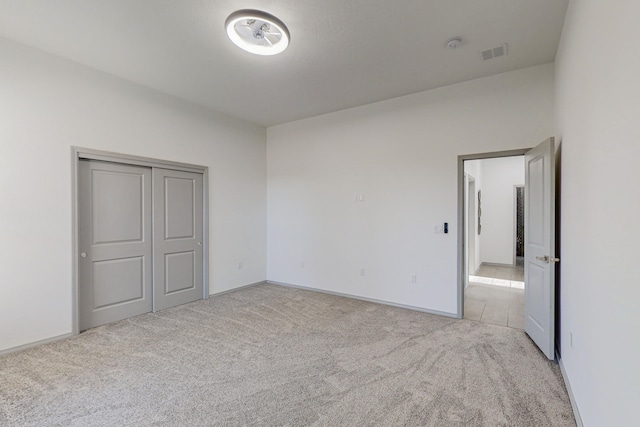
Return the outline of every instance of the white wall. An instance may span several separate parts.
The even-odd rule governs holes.
[[[507,264],[512,265],[514,261],[515,238],[514,185],[524,185],[524,156],[511,157],[487,159],[480,160],[482,174],[482,216],[481,220],[482,228],[480,239],[480,260],[486,263]],[[531,143],[532,147],[538,143]]]
[[[457,155],[529,147],[549,137],[553,131],[553,66],[548,64],[459,84],[269,128],[267,132],[268,180],[268,279],[282,282],[388,301],[448,313],[457,312]],[[450,234],[433,234],[433,226],[449,221]],[[365,202],[354,202],[354,194],[364,194]],[[366,268],[366,277],[360,277],[360,268]],[[417,275],[417,284],[411,284],[411,275]]]
[[[124,81],[0,38],[0,237],[0,350],[6,349],[68,333],[71,329],[72,282],[71,149],[72,145],[129,154],[204,165],[210,167],[210,292],[214,293],[264,280],[266,276],[266,129],[220,116]],[[244,260],[244,270],[237,270],[237,263]]]
[[[557,78],[556,120],[558,138],[561,142],[561,212],[560,216],[561,230],[560,276],[561,294],[561,345],[562,359],[585,426],[620,426],[633,424],[640,399],[640,344],[638,332],[640,328],[638,254],[640,207],[637,164],[640,157],[640,57],[637,53],[636,42],[640,37],[640,3],[636,0],[571,1],[556,62]]]

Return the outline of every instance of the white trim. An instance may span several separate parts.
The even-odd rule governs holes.
[[[230,293],[240,290],[245,289],[256,286],[261,285],[267,284],[267,280],[262,280],[264,281],[261,281],[245,285],[219,292],[215,293],[209,295],[209,297],[214,297],[219,296]]]
[[[348,298],[374,303],[421,312],[452,318],[457,318],[457,314],[455,313],[444,312],[436,310],[427,309],[419,307],[395,303],[387,301],[364,297],[343,293],[325,290],[309,287],[274,281],[268,280],[265,283],[274,285],[305,290],[333,295]]]
[[[55,342],[70,338],[74,335],[71,333],[64,334],[28,343],[14,347],[2,350],[0,350],[0,356],[25,350],[38,346]]]
[[[570,383],[562,360],[556,351],[556,356],[565,385],[569,398],[574,415],[577,427],[583,427],[583,425],[575,397],[573,393],[572,388]]]
[[[118,163],[141,166],[176,170],[199,173],[202,173],[209,168],[204,166],[151,158],[104,151],[72,146],[72,149],[76,158],[102,161]]]
[[[77,335],[72,332],[57,336],[36,341],[28,343],[14,347],[6,349],[0,350],[0,356],[7,354],[21,351],[38,346],[55,342],[71,338]],[[213,294],[208,295],[206,299],[210,296],[218,296],[258,285],[267,284],[266,280],[246,285]],[[151,313],[144,313],[149,315]]]

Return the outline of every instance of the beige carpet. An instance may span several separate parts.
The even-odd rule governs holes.
[[[465,320],[458,320],[334,296],[271,285],[262,285],[90,330],[75,338],[0,357],[0,425],[5,426],[130,426],[162,425],[179,426],[230,425],[301,426],[575,426],[570,403],[557,365],[545,359],[522,331]]]

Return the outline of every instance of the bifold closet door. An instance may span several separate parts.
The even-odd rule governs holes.
[[[154,191],[154,311],[197,300],[203,297],[203,174],[155,168],[153,168]]]
[[[83,330],[152,311],[152,216],[151,169],[142,167],[95,161],[80,160],[78,172],[78,278],[79,328]]]

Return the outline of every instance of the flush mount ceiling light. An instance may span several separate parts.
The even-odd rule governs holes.
[[[249,52],[260,55],[274,55],[283,52],[289,44],[290,38],[289,32],[284,23],[274,16],[262,11],[254,10],[240,10],[231,14],[227,19],[225,23],[227,34],[231,41],[239,47]]]

